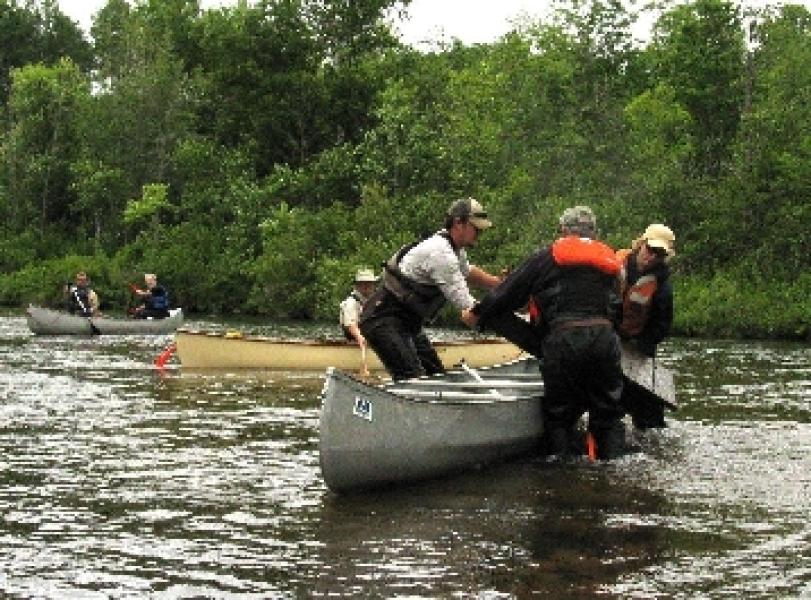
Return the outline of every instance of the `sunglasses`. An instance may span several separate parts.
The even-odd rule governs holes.
[[[667,254],[666,250],[662,248],[658,247],[653,247],[646,243],[647,248],[649,252],[655,255],[659,258],[665,258]]]

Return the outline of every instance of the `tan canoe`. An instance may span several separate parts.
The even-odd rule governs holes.
[[[177,331],[175,338],[178,356],[183,367],[192,368],[226,368],[304,370],[321,370],[332,367],[348,371],[359,371],[362,363],[361,352],[357,345],[342,341],[302,341],[256,336],[243,335],[236,332],[210,332],[182,329]],[[513,360],[521,355],[521,350],[509,342],[496,339],[475,339],[466,341],[440,341],[433,344],[447,369],[463,361],[470,366],[479,367]],[[374,352],[369,350],[367,359],[370,370],[382,370],[383,366]]]

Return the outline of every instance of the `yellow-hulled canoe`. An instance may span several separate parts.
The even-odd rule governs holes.
[[[190,368],[226,368],[304,370],[321,370],[331,367],[349,371],[358,371],[362,364],[361,352],[357,345],[342,341],[303,341],[244,335],[234,332],[210,332],[182,329],[177,331],[175,338],[178,356],[183,367]],[[474,339],[465,341],[438,341],[433,344],[447,369],[464,361],[470,367],[480,367],[513,360],[521,355],[521,349],[509,342],[497,339]],[[382,370],[383,366],[371,348],[366,359],[370,370]]]

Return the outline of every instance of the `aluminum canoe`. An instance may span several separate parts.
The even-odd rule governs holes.
[[[536,358],[525,357],[510,362],[473,371],[458,368],[441,375],[430,376],[376,386],[367,384],[335,368],[327,369],[320,415],[320,464],[325,483],[333,491],[340,492],[430,478],[519,455],[537,447],[543,428],[541,408],[543,385]]]
[[[243,335],[237,332],[210,332],[181,329],[176,333],[175,340],[181,365],[186,368],[227,368],[301,370],[311,370],[322,371],[328,367],[358,372],[362,364],[361,352],[357,345],[340,340],[290,340],[258,336]],[[466,341],[438,341],[434,345],[445,367],[450,368],[463,362],[471,366],[477,367],[509,361],[521,355],[520,349],[507,341],[484,338]],[[370,370],[382,370],[383,366],[371,348],[366,355]]]
[[[183,322],[183,311],[179,308],[170,311],[170,316],[164,319],[120,319],[104,317],[94,317],[88,318],[32,305],[27,308],[26,315],[28,327],[33,333],[41,335],[130,335],[169,334],[175,331]]]
[[[526,355],[516,360],[475,370],[463,367],[451,370],[445,374],[372,386],[336,368],[327,368],[320,413],[320,464],[325,483],[333,492],[344,492],[429,478],[519,455],[536,447],[543,430],[541,406],[544,388],[537,358]],[[676,410],[675,378],[672,371],[641,355],[625,352],[622,359],[626,387],[633,387],[633,398],[627,407],[629,414],[658,405]]]

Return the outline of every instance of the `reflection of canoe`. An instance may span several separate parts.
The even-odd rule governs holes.
[[[463,368],[452,370],[445,374],[377,385],[369,385],[333,368],[327,370],[320,416],[320,462],[325,483],[331,490],[339,492],[433,477],[519,454],[536,446],[543,429],[541,407],[544,388],[537,359],[526,356],[513,361],[477,370]],[[676,406],[673,373],[660,366],[655,366],[652,360],[641,357],[623,356],[624,382],[634,390],[632,401],[627,407],[629,414]]]
[[[361,353],[357,345],[343,341],[301,341],[236,334],[181,330],[176,333],[177,352],[182,366],[190,368],[263,368],[289,370],[322,370],[330,366],[349,371],[359,370],[362,362]],[[518,357],[521,352],[516,346],[502,340],[478,339],[458,342],[435,342],[434,345],[445,366],[450,367],[464,361],[469,365],[477,367],[511,360]],[[371,370],[382,370],[382,365],[373,351],[369,350],[367,359]]]
[[[427,478],[502,459],[528,451],[536,445],[542,432],[541,402],[543,387],[536,358],[523,358],[472,373],[463,369],[454,369],[443,375],[419,378],[376,386],[368,385],[334,368],[327,369],[320,419],[320,463],[326,485],[334,492]]]
[[[166,334],[174,332],[183,322],[183,314],[180,308],[172,310],[169,317],[164,319],[118,319],[102,317],[87,318],[45,308],[29,306],[27,310],[27,323],[32,332],[36,334],[65,335],[85,335],[144,334]]]

